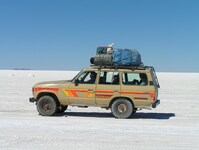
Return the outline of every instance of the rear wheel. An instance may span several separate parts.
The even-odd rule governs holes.
[[[43,96],[40,98],[39,99],[37,103],[37,109],[39,113],[43,116],[51,116],[55,114],[57,110],[57,103],[55,99],[53,97],[46,95],[47,96]]]
[[[122,119],[130,118],[133,114],[133,109],[134,109],[132,104],[129,100],[122,98],[118,98],[120,99],[115,100],[111,106],[111,110],[113,115],[117,118]]]

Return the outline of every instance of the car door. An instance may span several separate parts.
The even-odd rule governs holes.
[[[150,105],[151,101],[151,97],[153,94],[153,87],[151,86],[149,86],[148,77],[148,75],[144,73],[130,72],[123,72],[122,75],[122,81],[121,92],[120,92],[122,97],[127,97],[132,100],[133,100],[135,106],[145,106]]]
[[[95,105],[95,94],[94,92],[96,87],[97,71],[84,71],[73,81],[75,82],[71,82],[68,89],[64,92],[68,95],[69,99],[71,105],[86,106],[90,106]]]
[[[103,70],[99,72],[99,80],[97,85],[96,88],[95,92],[96,96],[96,104],[99,105],[106,107],[107,107],[111,100],[115,97],[119,96],[120,88],[120,75],[118,71],[103,71]]]

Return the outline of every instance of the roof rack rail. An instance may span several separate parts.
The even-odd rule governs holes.
[[[147,68],[152,68],[149,66],[112,66],[108,65],[110,66],[98,65],[91,65],[91,67],[102,69],[104,68],[113,69],[124,69],[139,70],[145,70]]]

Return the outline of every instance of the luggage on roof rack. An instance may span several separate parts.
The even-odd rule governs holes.
[[[113,47],[107,46],[100,46],[102,47],[98,47],[96,51],[96,55],[101,54],[108,54],[109,53],[110,55],[112,48]]]
[[[113,64],[116,66],[140,66],[142,62],[141,61],[141,56],[139,52],[137,50],[133,49],[134,50],[126,49],[115,49],[113,53]]]
[[[91,64],[99,66],[109,66],[113,64],[113,56],[110,54],[97,54],[96,56],[91,58],[90,60]]]
[[[111,47],[98,47],[96,52],[96,56],[91,58],[90,60],[91,64],[98,66],[116,66],[114,67],[123,66],[141,66],[144,64],[141,61],[141,56],[139,52],[137,50],[133,49],[134,50],[126,49],[115,49]]]

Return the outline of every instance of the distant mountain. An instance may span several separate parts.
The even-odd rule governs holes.
[[[32,70],[29,68],[13,68],[13,70]]]

